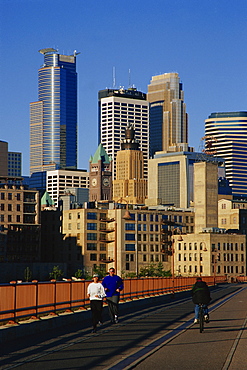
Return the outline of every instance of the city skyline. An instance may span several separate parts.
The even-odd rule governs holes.
[[[134,85],[141,91],[146,92],[152,76],[163,73],[178,72],[183,84],[184,96],[189,117],[189,145],[199,149],[204,132],[204,121],[212,112],[237,111],[245,111],[247,99],[245,61],[247,53],[244,47],[247,28],[246,19],[247,2],[240,0],[236,2],[213,1],[197,2],[192,0],[185,3],[179,0],[173,2],[156,0],[152,5],[149,1],[117,3],[111,0],[106,4],[101,2],[71,1],[69,11],[64,0],[51,2],[45,1],[10,1],[2,0],[0,5],[1,37],[1,125],[4,129],[0,139],[9,143],[9,150],[23,153],[23,175],[29,175],[29,104],[37,95],[37,70],[41,64],[38,50],[47,47],[58,48],[60,53],[71,54],[76,50],[81,53],[77,66],[79,95],[78,100],[78,168],[88,169],[90,156],[96,150],[98,142],[98,122],[97,97],[99,89],[112,88],[115,80],[116,87]],[[113,71],[115,66],[115,79]]]

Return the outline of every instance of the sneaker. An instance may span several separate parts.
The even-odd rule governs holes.
[[[99,326],[102,326],[103,324],[100,320],[98,323]]]
[[[198,319],[194,319],[194,324],[196,324],[200,321]]]
[[[115,316],[115,322],[117,325],[118,322],[118,318],[116,314]]]
[[[209,323],[209,316],[207,315],[204,316],[204,321],[207,323]]]
[[[92,333],[96,333],[96,329],[95,327],[92,331]]]

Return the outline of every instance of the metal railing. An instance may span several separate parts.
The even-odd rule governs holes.
[[[54,315],[64,311],[71,312],[80,309],[86,309],[89,305],[89,300],[87,296],[87,287],[91,281],[70,281],[54,281],[40,282],[36,281],[25,283],[10,282],[9,284],[0,284],[0,322],[17,322],[22,319],[27,318],[38,318],[50,314]],[[141,278],[124,279],[124,289],[121,293],[120,297],[121,301],[127,301],[135,299],[178,292],[190,290],[195,281],[195,277],[178,277],[174,278],[151,277]],[[208,276],[203,278],[209,286],[219,283],[226,282],[226,276]]]

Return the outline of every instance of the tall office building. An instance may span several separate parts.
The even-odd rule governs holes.
[[[188,151],[188,122],[186,110],[186,106],[184,102],[184,94],[178,73],[166,73],[158,76],[153,76],[148,89],[147,99],[150,103],[149,141],[150,148],[149,152],[152,158],[157,151],[175,152],[184,151]]]
[[[99,143],[101,143],[105,149],[108,155],[112,157],[114,177],[116,176],[116,157],[117,151],[121,149],[121,142],[125,137],[125,130],[128,123],[134,126],[136,138],[140,144],[140,149],[143,153],[144,159],[144,177],[147,178],[147,169],[149,154],[149,104],[146,98],[146,94],[136,90],[135,88],[130,88],[126,90],[122,88],[120,89],[107,89],[99,91],[98,97],[99,103]]]
[[[63,168],[77,169],[77,84],[76,61],[76,52],[72,55],[60,55],[57,50],[50,48],[39,50],[44,56],[44,63],[38,73],[38,101],[30,104],[30,173]]]
[[[238,112],[212,113],[205,121],[205,144],[206,152],[212,153],[215,156],[225,158],[225,165],[226,177],[229,181],[230,185],[232,188],[232,194],[238,196],[247,196],[247,111],[242,111]]]
[[[143,204],[147,195],[147,179],[144,179],[143,167],[144,167],[143,153],[139,149],[139,142],[135,140],[135,131],[131,125],[128,125],[126,129],[125,139],[121,141],[121,150],[117,152],[116,165],[116,180],[113,181],[113,199],[116,203],[120,199],[132,204]]]

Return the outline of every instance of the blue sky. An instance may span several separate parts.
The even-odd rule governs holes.
[[[39,49],[50,47],[58,48],[60,53],[72,53],[75,49],[81,52],[77,59],[77,69],[79,78],[78,107],[78,167],[88,169],[89,156],[94,153],[98,146],[97,129],[97,91],[112,86],[112,69],[116,68],[116,85],[127,87],[129,82],[128,70],[131,69],[131,84],[145,92],[153,75],[169,72],[178,72],[182,80],[189,119],[189,144],[199,150],[201,143],[201,138],[204,134],[204,121],[211,112],[247,110],[247,0],[241,0],[123,0],[65,0],[0,0],[0,130],[0,140],[9,142],[9,151],[19,151],[23,153],[23,175],[29,175],[29,103],[37,100],[38,69],[43,61],[43,56],[38,53]]]

